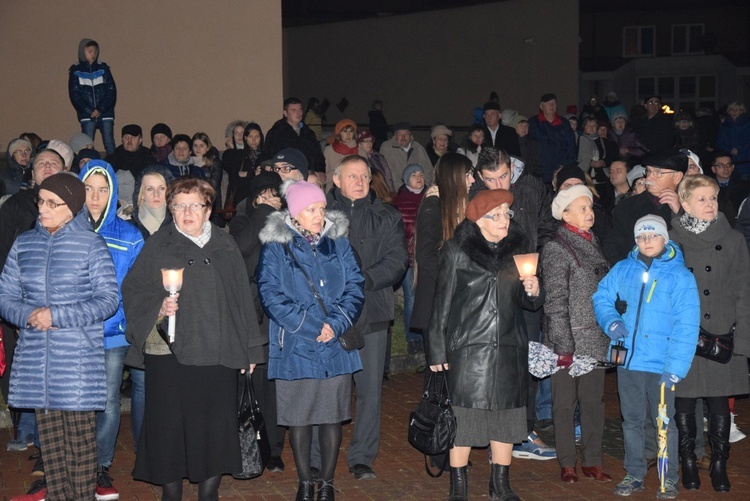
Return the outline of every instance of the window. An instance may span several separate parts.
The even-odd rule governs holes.
[[[672,25],[672,55],[685,54],[698,54],[703,53],[702,42],[704,31],[704,24],[688,24],[684,25]]]
[[[688,76],[652,77],[644,77],[638,78],[637,85],[638,99],[641,101],[655,94],[662,95],[662,104],[666,105],[675,110],[684,110],[693,112],[701,107],[717,107],[717,77],[713,75],[686,75]]]
[[[623,57],[653,56],[655,53],[655,26],[628,26],[623,28]]]

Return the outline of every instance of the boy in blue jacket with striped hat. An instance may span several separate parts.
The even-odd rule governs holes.
[[[649,427],[656,427],[657,407],[660,401],[660,387],[664,382],[670,391],[687,375],[694,355],[698,337],[700,305],[696,282],[690,271],[685,266],[682,251],[669,238],[666,223],[660,216],[648,215],[637,220],[634,230],[636,245],[625,259],[617,263],[602,281],[593,297],[595,315],[600,326],[611,339],[613,345],[621,342],[627,351],[624,361],[618,368],[618,387],[623,425],[626,476],[614,489],[614,495],[627,496],[643,489],[647,468],[644,453],[645,434]],[[669,420],[667,434],[667,457],[677,458],[677,432],[674,422],[674,392],[665,391],[665,399]],[[672,499],[677,496],[678,466],[674,464],[668,469],[664,492],[658,492],[657,499]],[[652,423],[643,422],[650,415]]]

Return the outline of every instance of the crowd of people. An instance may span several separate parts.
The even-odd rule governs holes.
[[[358,480],[373,479],[380,443],[381,398],[397,289],[402,289],[408,354],[425,353],[429,373],[447,380],[458,430],[446,464],[450,472],[450,501],[467,500],[470,448],[490,446],[490,495],[506,501],[518,499],[510,485],[511,458],[559,461],[561,482],[577,482],[579,473],[600,482],[613,481],[602,462],[604,369],[616,367],[623,422],[626,475],[612,491],[622,497],[644,489],[644,478],[655,459],[659,389],[667,387],[669,457],[680,457],[681,471],[671,467],[657,498],[675,499],[681,479],[683,489],[700,489],[699,469],[706,466],[715,491],[730,491],[726,465],[731,442],[745,438],[734,423],[733,397],[750,393],[747,358],[750,353],[750,204],[750,127],[743,103],[732,102],[720,120],[708,110],[665,115],[659,96],[650,96],[628,113],[611,92],[601,105],[594,95],[579,114],[559,115],[555,94],[544,94],[530,119],[492,99],[458,145],[458,132],[436,123],[426,144],[419,144],[408,121],[386,126],[382,102],[374,101],[370,129],[349,118],[337,122],[329,138],[322,137],[320,102],[286,98],[280,119],[265,133],[257,123],[237,120],[228,124],[223,140],[213,143],[206,133],[176,134],[164,122],[153,125],[148,148],[140,124],[122,126],[119,147],[112,138],[116,92],[110,69],[98,60],[99,44],[85,38],[71,72],[70,93],[83,130],[67,142],[26,133],[9,143],[0,217],[0,308],[10,369],[3,379],[3,396],[19,418],[10,450],[40,449],[34,470],[45,478],[15,500],[119,499],[110,471],[120,424],[119,393],[125,371],[132,385],[132,431],[136,454],[133,478],[162,486],[163,500],[181,500],[183,478],[198,484],[199,500],[217,499],[221,475],[242,472],[237,423],[237,390],[245,372],[251,373],[268,427],[271,474],[286,469],[281,457],[287,429],[299,481],[296,500],[334,500],[335,467],[342,444],[342,423],[353,419],[353,434],[345,452],[349,471]],[[545,378],[531,375],[530,342],[540,343],[555,361]],[[696,354],[698,343],[712,340],[730,351],[725,361]],[[539,252],[539,272],[518,271],[513,256]],[[542,442],[536,431],[554,426],[555,449]],[[96,128],[103,133],[106,157],[93,148]],[[710,454],[703,441],[704,411]],[[175,273],[181,285],[167,285]]]

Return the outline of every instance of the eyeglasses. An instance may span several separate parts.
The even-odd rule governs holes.
[[[652,105],[656,105],[660,104],[659,101],[655,100],[650,100],[645,104]]]
[[[209,204],[190,203],[190,204],[181,203],[179,204],[175,204],[171,206],[172,210],[176,212],[184,212],[187,208],[192,212],[196,212],[203,208],[207,207]]]
[[[31,150],[27,149],[18,149],[14,151],[13,154],[14,155],[18,154],[20,156],[30,156],[31,154]]]
[[[650,169],[646,168],[644,172],[644,176],[647,177],[650,175],[657,179],[661,178],[663,175],[668,174],[674,174],[677,172],[673,171],[666,171],[668,172],[663,171]]]
[[[288,173],[292,171],[293,170],[298,170],[293,166],[289,164],[283,164],[281,165],[274,165],[273,167],[273,171],[277,173],[279,172]]]
[[[732,162],[728,162],[726,163],[718,163],[712,164],[713,167],[725,169],[723,168],[730,168],[734,167],[734,164]]]
[[[514,215],[514,211],[510,210],[509,210],[505,212],[499,212],[493,215],[486,215],[482,216],[482,218],[489,219],[495,222],[497,222],[501,220],[502,219],[512,219]]]
[[[654,239],[658,237],[661,237],[661,235],[651,234],[646,234],[644,235],[639,235],[635,237],[635,241],[640,242],[647,243]]]
[[[42,207],[45,203],[49,208],[54,209],[58,207],[58,206],[67,205],[66,203],[62,202],[56,202],[52,200],[45,200],[38,196],[36,198],[36,203],[38,207]]]

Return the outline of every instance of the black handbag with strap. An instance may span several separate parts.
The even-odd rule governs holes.
[[[262,474],[271,456],[270,442],[264,420],[255,396],[250,372],[246,372],[244,376],[244,383],[242,392],[239,397],[238,414],[240,446],[243,472],[231,475],[237,479],[249,479],[254,478]]]
[[[364,335],[361,328],[355,325],[348,329],[338,337],[338,341],[344,350],[349,351],[357,350],[363,348],[365,344]],[[328,317],[328,311],[324,303],[322,298],[318,292],[309,276],[301,266],[294,255],[290,246],[285,244],[286,249],[291,258],[306,280],[321,308],[324,314]]]
[[[732,326],[732,330],[728,334],[720,335],[716,335],[704,330],[701,326],[698,341],[696,348],[696,355],[721,364],[726,364],[732,359],[734,346],[734,334],[735,326]]]

